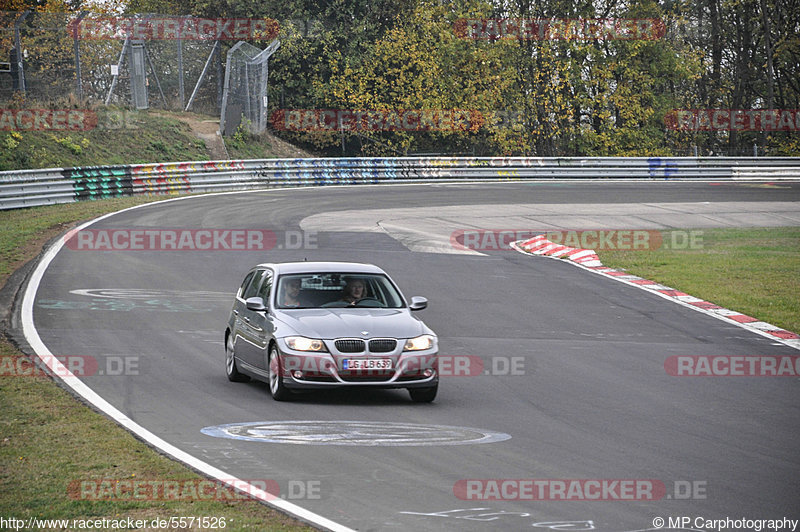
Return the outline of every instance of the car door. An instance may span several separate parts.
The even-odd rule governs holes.
[[[234,311],[237,323],[235,342],[235,349],[237,357],[248,365],[253,358],[253,351],[257,348],[254,344],[257,340],[253,334],[253,327],[251,324],[253,312],[248,310],[245,303],[248,298],[256,296],[267,269],[261,268],[253,271],[250,280],[238,296]]]
[[[242,324],[243,336],[247,337],[246,346],[242,353],[242,358],[245,363],[259,369],[266,370],[266,350],[271,336],[274,330],[272,314],[268,310],[262,311],[249,310],[245,307],[242,313]],[[263,301],[265,306],[269,307],[273,281],[273,272],[268,269],[258,271],[245,295],[245,301],[251,297],[260,297]]]
[[[234,349],[237,353],[237,357],[239,356],[237,348],[242,327],[242,313],[245,307],[244,298],[244,294],[250,285],[253,278],[256,272],[251,270],[245,277],[236,293],[229,321],[229,325],[231,329],[231,334],[233,339]]]

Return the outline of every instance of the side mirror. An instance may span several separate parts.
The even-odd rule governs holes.
[[[247,310],[255,311],[265,311],[267,310],[263,300],[261,297],[251,297],[245,301]]]
[[[409,307],[411,311],[416,311],[426,309],[428,304],[428,300],[424,297],[418,296],[413,296],[410,303]]]

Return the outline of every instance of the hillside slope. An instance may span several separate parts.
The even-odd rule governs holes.
[[[227,140],[227,151],[217,132],[219,117],[159,110],[140,111],[112,108],[100,108],[95,111],[97,115],[97,126],[75,131],[63,130],[14,131],[0,130],[0,170],[126,164],[199,160],[209,160],[314,157],[311,153],[296,147],[268,133],[256,136],[241,132]]]

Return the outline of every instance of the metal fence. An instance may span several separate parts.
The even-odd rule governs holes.
[[[253,133],[263,133],[267,128],[267,113],[268,103],[267,92],[268,70],[268,59],[280,45],[280,41],[276,39],[266,48],[262,50],[243,41],[239,42],[230,49],[227,54],[221,113],[220,132],[230,136],[241,123],[243,118],[247,120],[249,130]]]
[[[393,183],[461,182],[475,180],[511,181],[537,179],[553,180],[558,179],[735,180],[800,180],[800,158],[539,158],[533,157],[485,158],[399,157],[395,158],[349,158],[281,159],[184,162],[10,171],[0,172],[0,210],[123,196],[210,192],[282,187]]]
[[[78,98],[143,108],[148,106],[183,111],[190,93],[194,96],[192,110],[213,115],[218,113],[222,87],[222,66],[219,60],[219,42],[205,39],[125,39],[123,35],[99,31],[112,18],[91,13],[59,13],[32,11],[26,12],[0,11],[0,65],[9,64],[8,70],[0,69],[0,100],[10,100],[17,91],[23,92],[28,100],[48,102],[73,94]],[[165,16],[149,14],[113,17],[116,21],[139,20]],[[177,20],[181,17],[168,17]]]

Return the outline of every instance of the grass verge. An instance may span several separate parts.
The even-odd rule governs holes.
[[[783,227],[779,228],[706,229],[695,232],[700,237],[693,249],[657,249],[652,251],[616,250],[601,250],[598,254],[603,264],[658,282],[729,309],[735,310],[796,333],[800,332],[800,262],[800,227]]]
[[[46,519],[130,519],[148,521],[184,516],[224,519],[226,531],[253,530],[313,530],[286,516],[252,500],[202,500],[184,489],[193,487],[203,478],[182,465],[159,454],[104,416],[93,411],[45,376],[11,376],[21,368],[25,374],[32,373],[30,363],[5,337],[0,342],[0,494],[0,517],[26,520],[30,517]],[[124,198],[0,212],[0,286],[5,284],[13,271],[35,257],[46,242],[82,220],[127,207],[162,198]],[[182,488],[180,500],[158,501],[130,501],[86,500],[76,488],[76,481],[129,481],[138,479],[148,481],[177,481]],[[171,530],[202,530],[195,522],[192,527],[187,520],[184,527],[172,527]],[[78,529],[72,523],[64,527],[56,526],[51,529]],[[100,484],[99,495],[104,487],[113,484]],[[50,529],[40,524],[36,529]]]

